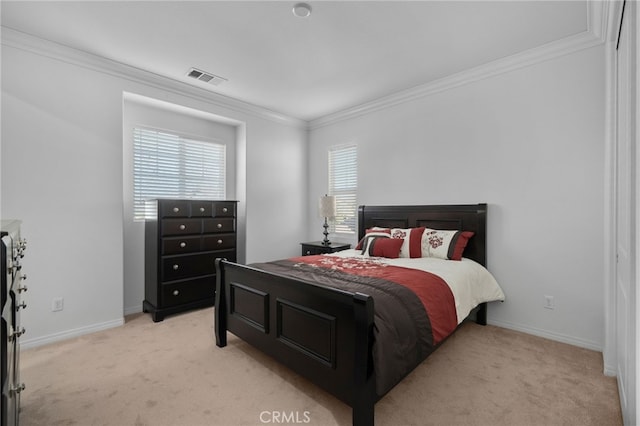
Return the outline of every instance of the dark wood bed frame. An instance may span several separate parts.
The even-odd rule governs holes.
[[[227,343],[227,330],[300,374],[352,407],[353,425],[374,425],[374,405],[383,395],[377,395],[375,389],[375,376],[371,354],[373,341],[374,305],[373,299],[365,294],[344,291],[263,271],[255,268],[218,259],[214,326],[217,346],[224,347]],[[469,240],[464,256],[486,266],[486,204],[469,205],[383,206],[360,206],[358,212],[359,240],[363,237],[365,230],[374,226],[394,228],[406,228],[424,226],[434,229],[451,229],[472,231],[476,234]],[[486,325],[486,302],[476,309],[476,322]]]

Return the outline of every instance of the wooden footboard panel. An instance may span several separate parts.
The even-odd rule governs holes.
[[[359,293],[352,293],[286,277],[219,259],[216,261],[217,277],[215,312],[215,328],[216,342],[219,347],[227,346],[226,332],[229,331],[313,382],[352,407],[354,425],[373,425],[374,405],[377,399],[375,392],[375,379],[371,356],[373,337],[373,298]]]

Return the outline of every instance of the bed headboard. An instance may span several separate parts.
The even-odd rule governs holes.
[[[472,259],[486,267],[486,227],[487,203],[468,205],[426,205],[404,206],[359,206],[358,213],[358,240],[362,239],[366,229],[376,226],[390,228],[408,228],[425,226],[432,229],[474,231],[474,236],[469,240],[463,256]]]

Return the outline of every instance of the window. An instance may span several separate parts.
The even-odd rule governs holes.
[[[155,217],[155,207],[146,200],[160,198],[193,198],[226,199],[226,145],[210,141],[196,140],[159,130],[134,128],[133,134],[134,166],[134,220],[142,220]]]
[[[357,229],[357,147],[354,145],[348,146],[332,147],[329,151],[329,195],[336,196],[336,203],[337,215],[332,224],[331,228],[331,232],[355,234]]]

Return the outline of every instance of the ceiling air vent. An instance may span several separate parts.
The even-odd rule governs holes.
[[[227,81],[227,79],[195,68],[191,68],[187,74],[187,76],[216,86],[223,82]]]

